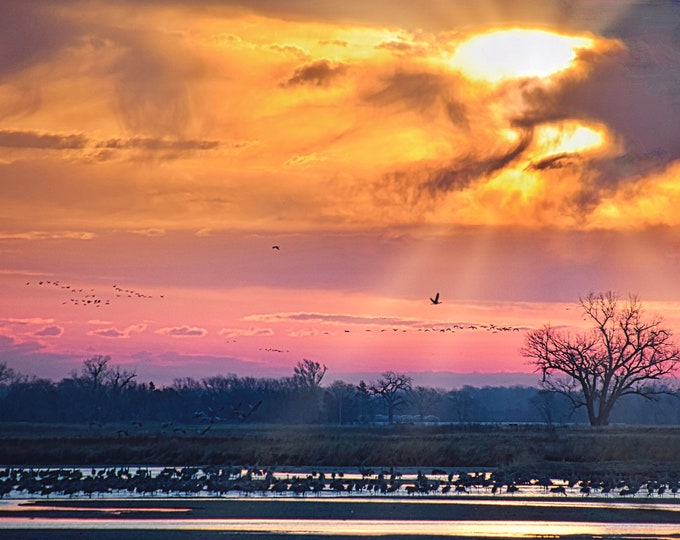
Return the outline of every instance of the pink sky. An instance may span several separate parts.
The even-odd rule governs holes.
[[[548,323],[581,330],[584,323],[574,305],[580,294],[609,290],[639,294],[650,311],[661,314],[673,330],[680,331],[680,212],[680,131],[680,47],[675,36],[680,14],[673,2],[492,2],[460,3],[383,1],[310,4],[294,0],[250,2],[28,2],[10,0],[10,15],[0,22],[0,359],[20,372],[61,379],[92,355],[104,354],[155,382],[225,373],[283,376],[303,357],[327,364],[329,380],[393,369],[413,373],[526,373],[532,370],[519,352],[526,330]],[[433,306],[428,299],[438,291],[444,303]]]

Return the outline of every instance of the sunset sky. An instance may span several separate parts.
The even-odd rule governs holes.
[[[222,374],[286,376],[303,357],[328,365],[328,380],[353,378],[390,369],[415,373],[469,373],[531,373],[520,351],[526,330],[548,324],[579,329],[585,324],[574,304],[580,295],[607,290],[636,294],[680,336],[680,5],[669,1],[464,1],[356,0],[308,2],[301,0],[131,0],[118,2],[10,0],[3,2],[0,32],[0,359],[19,372],[61,380],[90,356],[102,354],[139,374],[139,380],[168,384],[176,377]],[[428,300],[439,291],[442,304]]]

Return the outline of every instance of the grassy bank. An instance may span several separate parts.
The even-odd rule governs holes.
[[[255,464],[279,466],[338,467],[374,466],[379,467],[485,467],[599,470],[680,470],[680,427],[610,427],[603,429],[584,427],[561,427],[551,430],[536,426],[273,426],[213,425],[206,431],[207,426],[109,425],[91,427],[86,425],[1,424],[0,429],[0,464],[30,466],[115,465]]]

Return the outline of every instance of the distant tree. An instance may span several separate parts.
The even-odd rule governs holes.
[[[385,405],[387,411],[388,423],[392,424],[394,419],[394,413],[407,402],[406,393],[412,388],[412,378],[403,373],[399,373],[392,371],[386,371],[381,373],[381,379],[372,382],[368,388],[371,394],[379,397]]]
[[[104,420],[104,416],[114,418],[122,414],[122,408],[125,404],[121,397],[124,390],[133,386],[136,372],[123,369],[118,366],[110,366],[110,356],[96,355],[84,361],[80,373],[73,371],[71,375],[71,380],[74,386],[71,390],[82,399],[83,410],[87,412],[90,420]]]
[[[433,409],[441,399],[442,395],[442,392],[430,387],[416,386],[409,393],[409,400],[415,407],[418,413],[419,421],[423,424],[425,416],[429,415]]]
[[[290,380],[292,388],[292,392],[290,404],[290,411],[296,422],[307,423],[312,423],[319,422],[322,409],[323,394],[321,391],[321,383],[327,370],[326,366],[312,360],[304,359],[294,366],[294,371],[293,376]]]
[[[358,401],[360,410],[359,419],[361,423],[368,423],[372,417],[371,410],[371,404],[372,394],[366,382],[362,380],[356,387],[355,392],[355,396]]]
[[[337,423],[341,425],[345,420],[343,413],[350,404],[353,397],[355,396],[356,390],[354,386],[348,383],[341,381],[334,381],[326,390],[329,395],[331,396],[335,411],[337,411],[336,417]]]
[[[137,375],[136,371],[130,371],[123,369],[119,366],[116,366],[109,369],[105,375],[105,384],[115,393],[120,393],[120,391],[133,385]]]
[[[232,391],[238,384],[238,376],[234,374],[228,374],[226,375],[217,375],[208,377],[201,380],[202,385],[207,391],[216,393]]]
[[[0,362],[0,386],[4,384],[10,384],[17,378],[17,374],[12,368],[8,367],[6,362]]]
[[[448,393],[449,400],[452,406],[454,417],[458,423],[462,424],[471,421],[471,414],[473,403],[473,399],[470,392],[469,387],[464,387],[459,390],[453,390]]]
[[[93,394],[96,394],[102,386],[104,386],[107,374],[109,369],[108,364],[110,360],[109,356],[98,355],[84,361],[81,370],[80,377],[75,371],[73,374],[73,379],[78,379],[90,388]]]
[[[666,390],[653,383],[673,372],[680,359],[680,352],[673,342],[669,331],[658,316],[647,316],[638,298],[632,295],[623,303],[615,292],[589,294],[578,301],[585,318],[593,323],[592,331],[573,335],[548,325],[527,334],[522,352],[525,357],[531,358],[537,370],[542,373],[542,386],[568,397],[574,408],[585,407],[591,426],[607,426],[613,408],[619,399],[628,395],[637,395],[651,400]]]
[[[552,390],[540,389],[530,400],[530,404],[536,409],[541,419],[546,425],[547,427],[552,428],[559,414],[559,406],[557,402],[557,398],[559,394]]]
[[[306,359],[298,362],[294,368],[293,381],[300,387],[312,390],[318,389],[327,370],[326,366],[314,361]]]

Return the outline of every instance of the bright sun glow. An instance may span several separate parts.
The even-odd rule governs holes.
[[[536,129],[535,138],[536,144],[544,154],[564,153],[581,152],[599,147],[603,144],[605,137],[602,128],[585,126],[577,123],[560,125],[549,125],[541,126]]]
[[[546,77],[568,68],[575,58],[578,50],[592,46],[592,40],[588,38],[569,36],[543,30],[517,29],[498,30],[475,36],[464,42],[459,46],[450,61],[451,66],[460,70],[470,78],[496,82],[506,79],[530,77]]]

